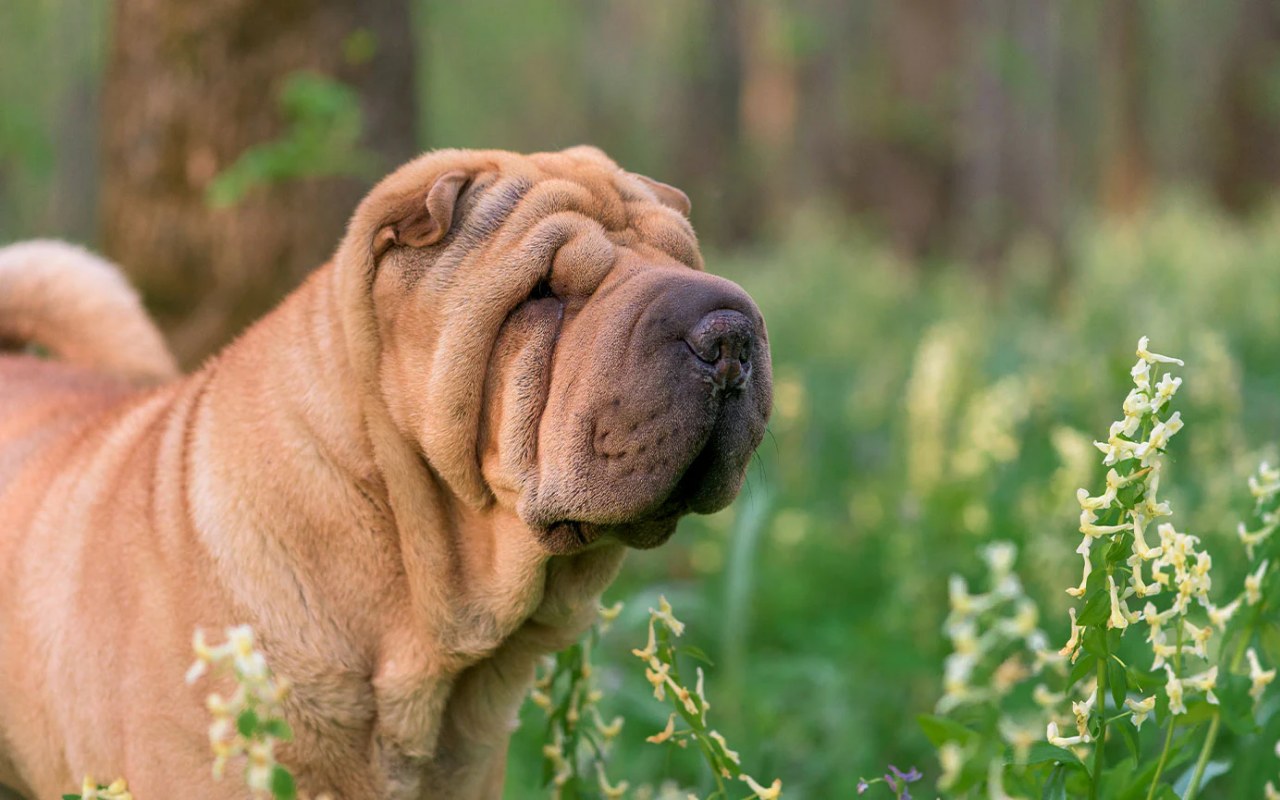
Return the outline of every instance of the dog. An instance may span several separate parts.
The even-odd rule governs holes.
[[[769,339],[758,307],[738,285],[705,272],[682,191],[623,170],[598,149],[579,147],[555,153],[447,150],[425,154],[389,175],[360,202],[333,259],[239,338],[190,375],[182,376],[133,291],[111,265],[71,245],[37,241],[0,249],[0,340],[18,348],[38,344],[52,359],[16,352],[0,359],[0,782],[28,797],[49,798],[77,788],[83,776],[124,777],[138,798],[241,798],[243,783],[212,780],[203,687],[185,685],[194,630],[251,624],[275,673],[292,683],[284,710],[295,736],[278,754],[304,794],[345,798],[496,798],[502,793],[506,746],[538,658],[571,644],[588,626],[627,549],[662,545],[683,514],[716,512],[734,499],[770,415]]]

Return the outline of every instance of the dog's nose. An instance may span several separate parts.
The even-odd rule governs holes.
[[[687,336],[686,340],[690,348],[706,371],[711,382],[721,389],[737,389],[745,382],[750,373],[751,354],[756,334],[752,322],[742,313],[729,309],[719,309],[710,312],[701,318]]]

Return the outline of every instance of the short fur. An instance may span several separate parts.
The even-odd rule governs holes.
[[[493,798],[501,794],[507,740],[537,657],[571,643],[587,626],[628,545],[648,548],[666,539],[680,514],[713,510],[732,500],[770,411],[768,349],[760,314],[740,288],[705,273],[679,190],[625,173],[594,148],[551,154],[445,151],[425,155],[389,176],[359,205],[336,255],[272,312],[194,374],[173,379],[173,363],[127,285],[102,261],[61,244],[29,244],[0,249],[0,339],[39,342],[66,361],[0,356],[0,781],[34,799],[71,791],[85,774],[126,777],[138,798],[243,797],[236,780],[212,781],[203,697],[212,687],[184,685],[194,629],[251,623],[275,671],[294,684],[287,710],[296,738],[281,754],[305,793],[351,798]],[[707,306],[737,309],[759,330],[748,386],[732,396],[707,383],[681,337]]]

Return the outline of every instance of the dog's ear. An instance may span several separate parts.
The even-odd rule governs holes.
[[[378,258],[392,245],[404,245],[414,247],[425,247],[438,243],[448,232],[452,224],[455,207],[459,196],[472,177],[466,173],[455,169],[437,177],[424,197],[420,194],[410,197],[400,205],[389,209],[385,217],[386,221],[376,232],[373,243],[374,259]]]
[[[629,173],[646,186],[656,197],[659,202],[677,211],[687,217],[691,209],[691,203],[689,198],[682,190],[670,185],[636,173]]]

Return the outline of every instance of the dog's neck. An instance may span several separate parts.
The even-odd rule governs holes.
[[[215,558],[222,581],[262,634],[278,670],[306,692],[309,675],[321,679],[336,670],[363,673],[372,687],[377,723],[374,745],[388,782],[410,780],[397,772],[450,774],[449,780],[461,780],[479,753],[490,754],[506,736],[537,657],[570,644],[593,619],[598,597],[621,563],[622,547],[610,544],[575,556],[550,558],[515,514],[499,508],[475,509],[457,501],[392,421],[367,376],[366,353],[353,353],[338,276],[327,266],[203,370],[206,398],[198,412],[194,448],[238,449],[239,460],[192,458],[192,464],[243,463],[246,453],[265,467],[258,475],[194,475],[196,527]],[[345,652],[321,653],[284,645],[320,628],[319,641],[344,643]],[[238,508],[238,518],[200,518],[204,508]],[[222,496],[222,502],[201,505],[201,492]],[[274,437],[255,436],[257,428],[271,429]]]

